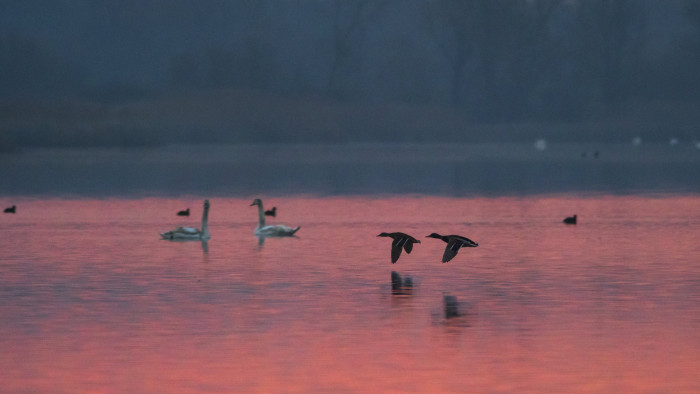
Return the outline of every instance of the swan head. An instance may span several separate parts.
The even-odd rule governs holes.
[[[259,205],[257,206],[262,206],[262,200],[258,198],[257,198],[253,201],[254,202],[250,204],[250,206]]]
[[[440,234],[434,233],[429,234],[431,235],[425,236],[427,237],[439,239],[442,239],[442,236]]]

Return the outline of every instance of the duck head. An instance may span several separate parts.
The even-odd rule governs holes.
[[[389,233],[383,232],[378,235],[376,236],[379,237],[388,237],[391,235],[387,234]]]
[[[425,236],[427,237],[439,239],[442,239],[442,236],[440,234],[434,233],[429,234],[431,235]]]

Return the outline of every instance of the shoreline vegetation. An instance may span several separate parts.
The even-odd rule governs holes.
[[[547,143],[544,149],[536,143],[441,143],[327,143],[231,144],[174,144],[162,147],[131,148],[109,147],[77,148],[31,148],[20,154],[0,155],[0,196],[93,196],[102,197],[167,195],[245,196],[256,195],[358,195],[408,194],[462,196],[508,196],[571,193],[579,195],[600,194],[700,194],[700,185],[696,180],[700,165],[700,150],[689,144],[647,143],[637,146],[630,143]]]
[[[101,102],[78,98],[0,100],[0,153],[36,147],[158,147],[172,144],[339,143],[435,143],[446,142],[501,143],[530,142],[542,138],[552,142],[626,143],[637,137],[646,142],[667,142],[674,137],[685,143],[700,141],[700,103],[665,101],[631,102],[617,107],[582,116],[580,120],[565,122],[548,122],[478,123],[468,120],[463,114],[464,109],[445,106],[393,103],[361,103],[313,97],[288,97],[247,90],[223,89],[186,93],[173,92],[121,102]]]

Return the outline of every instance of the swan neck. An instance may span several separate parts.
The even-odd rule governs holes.
[[[265,222],[265,217],[264,210],[262,202],[261,201],[259,205],[258,203],[259,222],[258,228],[259,227],[260,228],[265,227],[266,223]]]
[[[209,237],[208,218],[209,204],[205,204],[203,212],[202,221],[202,233],[204,237]]]

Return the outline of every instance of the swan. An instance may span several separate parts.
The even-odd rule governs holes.
[[[201,230],[189,227],[179,227],[168,232],[160,233],[162,239],[171,240],[201,240],[205,241],[210,239],[210,235],[208,225],[208,214],[210,206],[209,200],[204,200],[204,207],[202,219],[202,226]]]
[[[396,262],[399,258],[401,254],[403,248],[407,254],[410,254],[414,243],[420,243],[420,241],[411,236],[401,232],[397,232],[389,233],[383,232],[378,235],[378,237],[390,237],[393,239],[391,253],[391,258],[392,264]]]
[[[190,214],[190,210],[188,207],[186,210],[182,210],[177,213],[177,216],[189,216]]]
[[[454,258],[461,247],[477,247],[479,244],[465,237],[457,235],[453,235],[443,236],[437,233],[433,233],[426,237],[440,239],[447,243],[447,245],[442,258],[442,263],[448,262],[453,258]]]
[[[258,205],[259,222],[254,232],[255,235],[265,237],[273,237],[292,236],[299,230],[300,226],[293,228],[283,225],[265,225],[265,212],[263,207],[263,203],[261,199],[257,198],[253,202],[250,206]]]
[[[568,224],[577,224],[577,215],[575,214],[571,217],[566,217],[563,221],[563,223]]]

